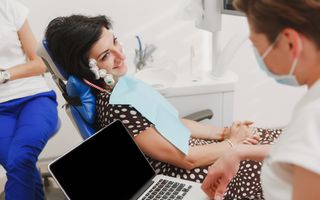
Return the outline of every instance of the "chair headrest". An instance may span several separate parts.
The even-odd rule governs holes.
[[[48,44],[46,40],[44,38],[39,45],[38,50],[37,48],[37,53],[44,61],[49,70],[56,76],[60,79],[64,81],[68,80],[69,76],[69,74],[59,66],[56,62],[52,60],[50,51],[48,48]]]
[[[93,125],[95,123],[96,107],[96,100],[94,95],[91,90],[91,87],[89,86],[80,79],[72,75],[70,75],[67,82],[66,87],[66,89],[68,96],[73,97],[77,97],[80,99],[81,105],[77,106],[76,105],[74,106],[78,111],[83,119],[84,119],[86,123]]]
[[[94,123],[95,123],[96,107],[96,100],[94,95],[91,91],[91,87],[86,84],[80,79],[74,76],[67,73],[57,64],[53,60],[50,55],[47,42],[46,40],[42,40],[37,50],[38,55],[43,59],[49,70],[54,77],[58,77],[54,80],[58,87],[61,91],[63,96],[68,103],[70,107],[71,115],[71,119],[76,125],[82,137],[85,139],[87,138],[95,132]]]

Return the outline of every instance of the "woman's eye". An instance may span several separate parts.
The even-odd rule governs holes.
[[[110,53],[111,52],[108,52],[104,54],[101,60],[105,60],[109,57]]]

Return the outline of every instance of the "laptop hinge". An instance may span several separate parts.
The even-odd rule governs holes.
[[[152,179],[151,179],[145,184],[144,185],[144,186],[140,188],[138,192],[131,198],[129,199],[132,200],[137,200],[150,186],[154,183],[153,178],[156,176],[152,177]]]

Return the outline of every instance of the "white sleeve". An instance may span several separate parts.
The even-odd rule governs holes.
[[[284,135],[280,137],[272,153],[274,162],[279,162],[293,164],[304,168],[314,172],[320,174],[320,114],[320,110],[319,106],[308,106],[299,112],[295,113],[300,116],[294,116],[292,122],[285,131]]]
[[[11,21],[15,27],[17,31],[20,29],[26,20],[29,13],[29,9],[19,2],[15,0],[8,0],[8,5],[7,9],[8,15],[9,16]]]

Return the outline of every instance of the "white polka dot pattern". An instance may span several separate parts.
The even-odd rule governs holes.
[[[108,103],[109,99],[109,95],[105,93],[97,94],[97,125],[101,128],[118,119],[121,120],[132,136],[136,136],[141,132],[154,125],[145,118],[134,108],[129,105],[113,105]],[[234,200],[247,199],[262,200],[264,199],[261,186],[260,179],[261,169],[262,163],[248,160],[241,162],[239,170],[235,177],[231,181],[224,196],[224,200]],[[190,170],[185,170],[163,162],[155,160],[147,156],[148,160],[157,173],[197,182],[202,183],[208,172],[208,166],[200,167]],[[265,129],[257,128],[257,131],[261,133],[261,137],[262,139],[261,144],[273,144],[275,139],[281,134],[282,130],[278,129]],[[218,141],[190,138],[189,143],[190,146],[205,145]]]
[[[110,104],[108,103],[110,95],[106,93],[101,93],[97,95],[96,102],[97,120],[97,124],[99,128],[102,128],[106,126],[112,122],[116,120],[121,120],[121,121],[133,137],[134,137],[141,132],[154,125],[152,123],[142,116],[139,112],[135,110],[135,108],[129,105],[116,105]]]

